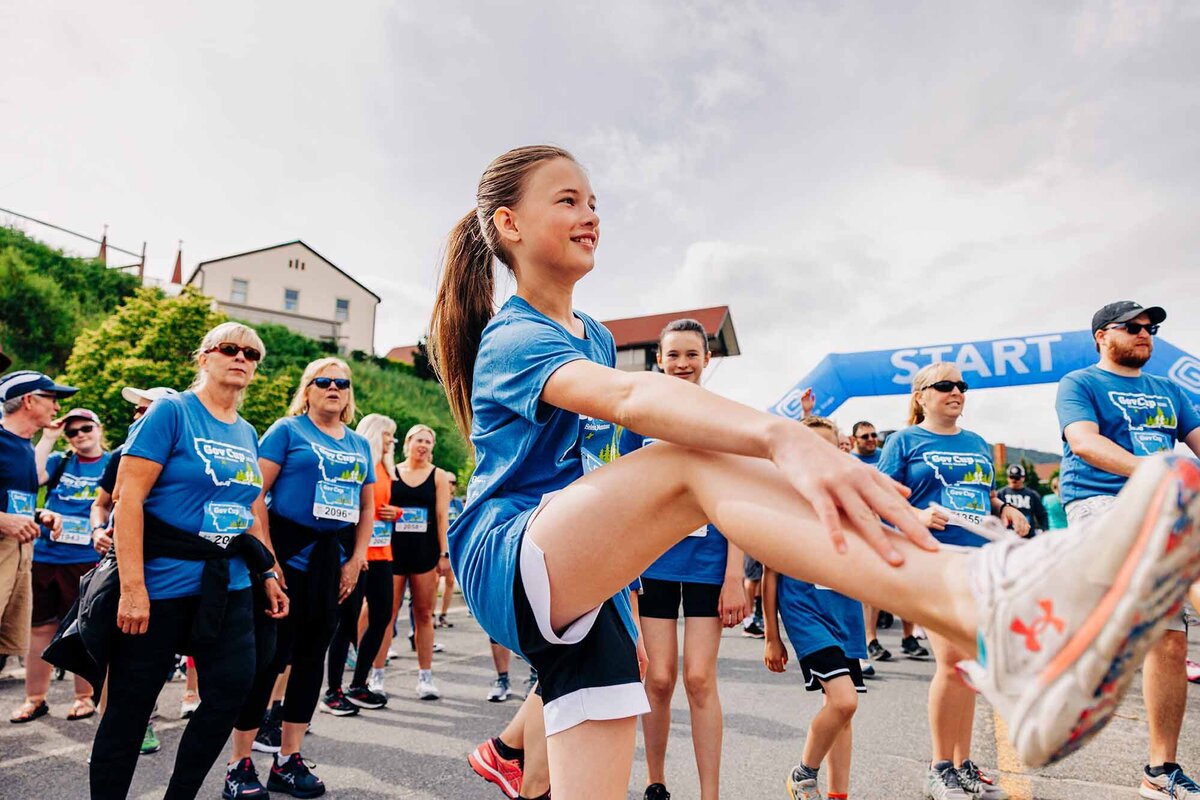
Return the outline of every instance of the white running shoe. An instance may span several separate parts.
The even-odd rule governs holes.
[[[1177,613],[1187,590],[1200,573],[1200,465],[1178,457],[1162,456],[1147,460],[1135,472],[1109,512],[1079,529],[1046,533],[1028,541],[1008,539],[985,546],[969,557],[968,568],[979,609],[978,660],[961,662],[958,669],[1008,723],[1010,740],[1025,765],[1035,768],[1057,761],[1082,746],[1110,720],[1150,645],[1162,634],[1164,618]]]
[[[431,674],[426,676],[419,676],[416,688],[416,692],[419,699],[424,700],[436,700],[440,698],[440,693],[433,681]]]
[[[385,676],[385,672],[383,668],[372,668],[369,673],[367,687],[370,691],[381,694],[386,694],[384,688]]]

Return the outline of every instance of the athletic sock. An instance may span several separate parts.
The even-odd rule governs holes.
[[[515,760],[523,757],[524,750],[512,747],[506,744],[498,737],[494,737],[492,741],[501,757],[507,760]]]
[[[1170,774],[1175,771],[1181,769],[1178,763],[1170,762],[1166,762],[1156,767],[1147,765],[1146,770],[1147,774],[1152,777],[1159,777]]]
[[[432,680],[432,669],[427,670],[419,669],[418,672],[418,676],[419,680]]]
[[[762,601],[761,597],[756,597],[754,604],[754,617],[757,618],[761,617],[763,613],[762,608]]]
[[[815,779],[818,777],[819,767],[815,769],[809,767],[802,762],[801,762],[798,768],[798,771],[802,777],[802,779]]]
[[[827,800],[848,800],[848,793],[827,793]]]
[[[506,671],[497,673],[498,679],[502,679],[507,680],[509,677],[509,673]]]

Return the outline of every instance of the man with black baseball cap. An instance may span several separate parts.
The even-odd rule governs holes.
[[[1020,463],[1010,464],[1007,470],[1007,486],[998,490],[997,495],[1001,501],[1014,507],[1025,516],[1030,526],[1029,538],[1049,528],[1048,516],[1039,494],[1025,485],[1026,471]]]
[[[59,412],[59,399],[73,395],[77,389],[59,384],[41,373],[24,370],[0,375],[0,497],[0,659],[13,655],[24,655],[28,649],[32,598],[31,573],[33,542],[40,534],[39,522],[57,533],[61,528],[61,518],[52,512],[36,508],[39,479],[35,455],[31,440],[36,433],[51,424]]]
[[[1097,364],[1067,374],[1059,383],[1056,407],[1064,443],[1060,490],[1071,531],[1086,536],[1085,520],[1104,514],[1141,460],[1157,453],[1171,452],[1180,441],[1200,456],[1200,413],[1180,388],[1169,379],[1141,372],[1152,355],[1154,337],[1167,315],[1163,309],[1126,300],[1108,304],[1092,315],[1092,331],[1100,357]],[[1168,624],[1166,633],[1148,652],[1143,665],[1143,689],[1149,726],[1150,760],[1143,772],[1140,792],[1143,797],[1200,799],[1200,786],[1189,778],[1175,761],[1187,698],[1187,628],[1182,613]]]

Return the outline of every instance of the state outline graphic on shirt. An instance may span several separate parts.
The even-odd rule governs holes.
[[[1175,430],[1178,425],[1178,418],[1173,400],[1168,396],[1135,392],[1125,392],[1113,390],[1107,393],[1110,402],[1121,412],[1131,431],[1138,431],[1147,429],[1160,430]],[[1141,412],[1144,418],[1140,424],[1135,422],[1132,415],[1135,412]],[[1164,413],[1164,407],[1170,415]]]
[[[245,507],[236,503],[214,503],[209,504],[206,511],[216,533],[239,533],[248,529],[254,520]]]
[[[215,486],[226,487],[236,484],[262,488],[262,477],[258,469],[256,455],[249,449],[226,443],[194,436],[193,442],[195,452],[205,465],[205,471]]]
[[[60,478],[58,486],[54,489],[57,499],[64,501],[92,502],[99,496],[99,476],[93,477],[79,476],[64,472]]]
[[[334,450],[315,443],[310,443],[311,448],[318,458],[319,469],[323,481],[335,483],[361,484],[365,481],[366,473],[366,461],[360,454]]]
[[[977,485],[991,488],[994,484],[994,469],[988,459],[983,455],[971,453],[958,453],[935,451],[922,453],[922,461],[933,470],[935,476],[945,488],[957,485]],[[950,471],[954,467],[975,468],[964,474],[960,480],[948,481],[942,473],[943,467],[949,475]]]

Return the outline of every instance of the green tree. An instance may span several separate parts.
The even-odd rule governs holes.
[[[1032,489],[1040,495],[1049,491],[1048,486],[1043,486],[1036,469],[1036,465],[1027,458],[1021,458],[1021,464],[1025,470],[1026,476],[1025,483],[1026,487]]]

